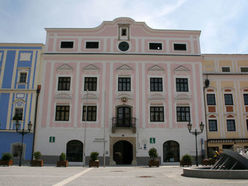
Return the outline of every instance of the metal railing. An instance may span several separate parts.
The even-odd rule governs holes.
[[[128,128],[133,129],[134,134],[136,131],[136,118],[132,117],[124,118],[113,117],[112,120],[112,131],[114,134],[115,130],[115,129],[120,128]]]

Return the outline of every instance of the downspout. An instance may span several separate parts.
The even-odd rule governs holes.
[[[205,110],[204,108],[205,115],[205,119],[206,133],[206,149],[207,159],[208,157],[208,131],[207,116],[207,110],[206,99],[206,95],[205,91],[207,87],[208,89],[210,82],[208,79],[208,76],[207,76],[204,82],[203,92],[204,94],[204,106]]]
[[[38,100],[40,92],[41,86],[42,85],[38,85],[37,87],[36,94],[36,98],[35,113],[34,122],[33,137],[32,151],[32,155],[31,160],[33,160],[33,156],[35,143],[36,131],[36,123],[37,117],[38,103],[39,100]]]

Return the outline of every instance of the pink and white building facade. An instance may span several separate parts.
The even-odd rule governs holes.
[[[125,164],[141,165],[147,163],[149,148],[156,147],[162,164],[178,162],[184,154],[195,155],[195,141],[193,136],[188,132],[187,125],[189,121],[193,124],[193,128],[199,129],[199,124],[205,121],[204,114],[203,85],[201,57],[199,39],[201,31],[173,30],[164,30],[152,29],[142,22],[136,22],[129,18],[118,18],[112,21],[106,21],[96,28],[52,28],[46,29],[47,33],[46,46],[43,53],[42,88],[40,96],[39,115],[35,151],[40,151],[46,163],[55,163],[60,153],[65,152],[70,163],[84,163],[84,154],[87,162],[91,152],[98,152],[101,164],[105,155],[106,165]],[[205,131],[198,138],[199,155],[204,147]]]

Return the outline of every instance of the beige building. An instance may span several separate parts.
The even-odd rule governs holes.
[[[206,130],[207,134],[206,145],[208,154],[212,156],[214,151],[223,151],[223,149],[227,149],[248,148],[248,55],[232,54],[207,54],[203,55],[203,75],[205,82],[204,95],[205,93],[206,119]]]

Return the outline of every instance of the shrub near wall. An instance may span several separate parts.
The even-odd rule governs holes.
[[[35,160],[32,160],[31,162],[31,166],[41,166],[39,167],[43,166],[43,160],[41,158],[42,155],[41,154],[38,150],[37,152],[34,152],[34,155],[33,153]]]
[[[3,153],[2,157],[0,161],[0,165],[4,165],[9,166],[13,165],[13,159],[12,161],[13,157],[12,154],[8,153]]]
[[[186,166],[184,165],[188,166],[192,166],[192,157],[189,155],[187,154],[183,156],[180,162],[181,167],[182,166]]]

